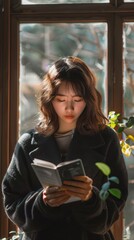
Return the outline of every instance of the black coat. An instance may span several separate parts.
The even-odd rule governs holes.
[[[67,156],[67,160],[72,160],[77,158],[81,158],[85,167],[86,175],[93,179],[93,197],[89,200],[85,202],[79,201],[74,203],[64,204],[59,207],[49,207],[44,204],[42,198],[42,189],[41,185],[32,169],[31,164],[34,158],[38,158],[50,161],[57,164],[61,161],[61,156],[56,142],[54,136],[47,136],[47,137],[33,131],[23,134],[16,145],[10,165],[4,177],[2,184],[2,188],[4,199],[4,204],[5,210],[8,216],[25,234],[23,239],[36,240],[110,240],[114,239],[109,229],[110,229],[113,223],[118,219],[120,211],[123,209],[128,194],[127,189],[128,182],[126,169],[120,147],[117,135],[111,128],[108,127],[104,130],[91,136],[89,135],[82,135],[75,131]],[[120,199],[119,199],[110,194],[106,201],[102,201],[99,196],[99,191],[102,185],[106,180],[105,176],[95,165],[96,162],[105,162],[111,169],[111,176],[118,176],[120,183],[115,186],[120,189],[122,194]]]

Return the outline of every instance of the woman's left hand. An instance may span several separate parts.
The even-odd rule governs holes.
[[[63,182],[63,186],[66,190],[68,195],[78,197],[83,201],[86,201],[92,197],[92,187],[93,189],[92,183],[93,183],[92,179],[87,176],[76,176],[76,178],[75,176],[71,182],[71,180],[67,181],[65,181]]]

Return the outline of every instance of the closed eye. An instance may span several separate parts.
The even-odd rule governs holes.
[[[74,98],[75,103],[76,102],[80,102],[83,101],[83,98]]]
[[[58,102],[65,102],[65,99],[61,99],[57,98],[55,100]]]

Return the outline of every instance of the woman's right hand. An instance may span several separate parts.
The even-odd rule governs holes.
[[[61,205],[65,203],[70,197],[67,193],[67,192],[64,188],[56,186],[48,186],[44,189],[43,194],[43,199],[44,203],[52,207],[56,207]]]

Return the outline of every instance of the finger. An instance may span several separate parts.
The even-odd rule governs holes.
[[[61,205],[65,203],[70,197],[71,196],[63,196],[57,199],[51,199],[46,201],[48,205],[52,207],[56,207]]]
[[[61,195],[61,192],[55,191],[57,192],[52,191],[49,189],[45,189],[43,192],[43,198],[46,199],[44,200],[49,199],[57,197]]]
[[[91,185],[90,181],[89,183],[87,182],[73,181],[64,181],[64,188],[67,189],[69,188],[67,187],[74,187],[80,189],[90,189],[92,185]]]
[[[74,194],[78,194],[76,193],[80,194],[78,193],[85,195],[89,193],[90,190],[91,192],[91,188],[83,188],[70,186],[66,186],[67,195],[68,194],[72,194],[70,195]]]
[[[64,181],[66,182],[63,182],[67,184],[63,186],[66,188],[67,192],[70,196],[75,196],[80,198],[80,199],[85,201],[85,200],[89,199],[92,195],[92,187],[93,189],[92,183],[92,179],[88,178],[86,178],[86,182],[76,181]]]
[[[70,198],[70,196],[64,193],[59,193],[59,196],[57,196],[57,192],[55,196],[55,194],[52,194],[46,195],[44,191],[43,193],[43,200],[45,204],[52,205],[56,205],[57,207],[57,204],[63,203],[65,200]]]
[[[60,187],[56,186],[49,186],[45,188],[45,192],[46,194],[56,192],[60,190]]]
[[[72,190],[68,189],[67,193],[71,196],[79,197],[82,201],[88,200],[88,199],[92,197],[92,189],[87,191],[76,191],[76,188],[75,190],[71,189]]]
[[[72,178],[75,180],[85,182],[92,183],[92,179],[87,176],[76,176]]]
[[[54,199],[59,198],[63,196],[65,196],[65,192],[55,192],[57,193],[47,194],[46,197],[49,201],[49,199]]]

